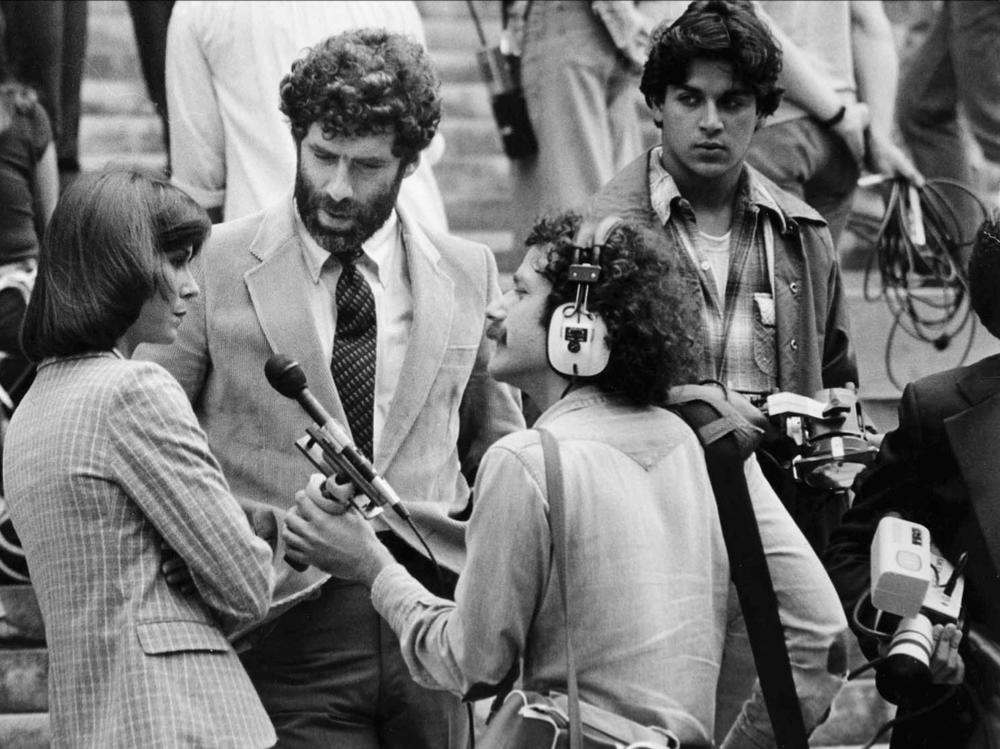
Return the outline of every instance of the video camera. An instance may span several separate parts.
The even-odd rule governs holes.
[[[869,602],[874,610],[874,623],[868,628],[877,635],[892,640],[876,677],[876,688],[885,699],[895,704],[931,683],[930,660],[934,645],[931,628],[936,624],[961,624],[964,587],[964,554],[954,567],[932,543],[929,530],[923,525],[888,514],[879,521],[871,549],[871,592]]]
[[[850,487],[857,473],[874,460],[879,446],[871,442],[862,415],[860,402],[854,388],[850,387],[823,389],[812,398],[788,392],[768,395],[761,409],[778,434],[769,434],[764,448],[775,461],[797,481],[818,488],[829,488],[831,483],[843,489]]]

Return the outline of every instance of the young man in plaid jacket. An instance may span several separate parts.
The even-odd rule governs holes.
[[[662,135],[660,143],[627,166],[591,199],[587,216],[596,224],[601,217],[614,214],[650,227],[663,237],[665,251],[675,257],[689,295],[700,307],[702,349],[698,377],[721,382],[760,405],[770,392],[789,391],[812,397],[821,389],[859,383],[838,263],[827,224],[815,210],[787,193],[744,162],[754,132],[777,107],[782,93],[776,82],[781,66],[781,50],[749,4],[709,1],[695,2],[672,25],[656,28],[640,86]],[[815,548],[820,552],[843,510],[840,495],[797,489],[781,497]]]

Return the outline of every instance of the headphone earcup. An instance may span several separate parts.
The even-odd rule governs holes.
[[[592,312],[578,311],[574,303],[559,305],[554,311],[548,325],[547,353],[550,366],[558,373],[565,376],[591,377],[601,374],[607,366],[610,356],[610,350],[607,344],[607,328],[600,316]]]

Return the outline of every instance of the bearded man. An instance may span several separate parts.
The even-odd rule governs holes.
[[[311,466],[294,447],[308,422],[300,408],[267,386],[263,365],[277,352],[299,361],[315,397],[350,431],[355,443],[403,498],[440,563],[455,574],[464,562],[464,522],[472,480],[482,454],[492,441],[524,425],[515,391],[491,380],[486,371],[491,342],[484,337],[485,308],[500,296],[496,264],[489,248],[422,227],[396,203],[402,180],[414,172],[441,119],[440,82],[418,43],[383,30],[356,30],[326,39],[296,61],[280,86],[282,112],[287,116],[298,154],[294,192],[264,212],[217,226],[195,272],[202,294],[175,344],[146,347],[138,354],[159,362],[175,375],[188,394],[235,494],[251,508],[260,532],[275,534]],[[411,680],[394,633],[372,607],[367,589],[307,567],[302,573],[282,563],[271,624],[251,634],[242,659],[276,728],[281,747],[333,746],[349,748],[465,746],[467,728],[458,698],[421,688]],[[396,560],[429,585],[436,581],[433,569],[412,532],[386,516],[375,529]]]

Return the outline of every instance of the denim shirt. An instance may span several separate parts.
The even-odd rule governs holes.
[[[582,699],[644,724],[668,727],[683,741],[709,743],[715,733],[717,688],[727,646],[745,646],[717,511],[699,440],[677,415],[655,407],[638,408],[619,397],[588,387],[575,391],[548,409],[537,421],[560,441],[568,531],[569,618]],[[502,438],[487,453],[478,472],[474,508],[467,530],[468,560],[452,603],[430,595],[397,564],[384,569],[372,587],[372,602],[397,633],[411,674],[419,683],[464,694],[477,685],[497,684],[520,657],[524,689],[566,689],[564,620],[552,563],[543,459],[537,432],[527,429]],[[820,563],[751,459],[746,470],[775,586],[807,727],[816,726],[841,685],[841,677],[827,672],[828,655],[847,625],[838,599]],[[724,748],[774,746],[767,713],[750,668],[750,684],[727,679],[732,700],[742,709]]]

